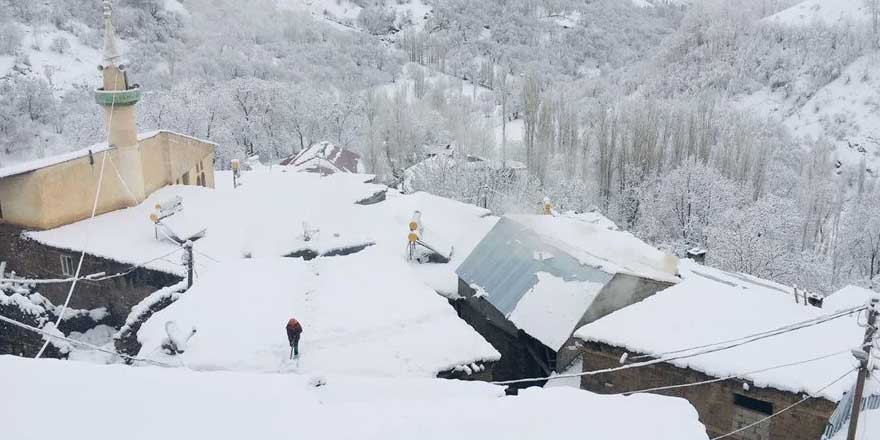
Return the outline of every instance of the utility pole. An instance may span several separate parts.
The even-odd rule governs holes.
[[[193,284],[194,265],[193,252],[193,245],[192,241],[186,241],[183,245],[185,252],[183,259],[187,267],[187,287],[191,288]]]
[[[853,401],[847,440],[855,440],[857,431],[858,421],[861,409],[861,403],[863,395],[865,382],[869,373],[869,364],[871,356],[871,351],[876,331],[875,325],[877,321],[878,314],[880,314],[880,298],[873,297],[867,310],[868,316],[867,325],[863,345],[860,350],[863,352],[857,354],[860,364],[856,386],[854,392]]]
[[[233,174],[233,189],[237,188],[239,185],[238,181],[240,177],[241,167],[239,159],[233,159],[231,162],[231,167]]]

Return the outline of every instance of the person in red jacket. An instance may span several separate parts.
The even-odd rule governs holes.
[[[302,333],[303,329],[301,324],[294,318],[290,318],[286,326],[286,330],[290,346],[292,349],[293,357],[299,357],[299,345],[300,337]]]

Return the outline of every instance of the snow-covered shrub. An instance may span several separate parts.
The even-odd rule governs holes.
[[[18,49],[20,47],[23,36],[20,26],[13,22],[9,21],[0,21],[0,55],[13,55]]]
[[[64,336],[55,327],[52,321],[55,317],[49,311],[53,307],[44,297],[33,291],[33,286],[6,282],[1,282],[0,287],[0,315],[30,326],[43,329],[53,334]],[[44,337],[37,333],[0,321],[0,354],[10,354],[31,357],[35,356],[45,341]],[[43,357],[61,358],[66,357],[70,347],[67,343],[54,338],[48,338],[50,343],[44,352]]]
[[[358,21],[363,28],[368,32],[374,35],[381,35],[386,34],[395,30],[395,25],[396,15],[393,10],[387,9],[382,6],[370,5],[361,10]]]
[[[63,54],[70,50],[71,46],[67,39],[62,36],[56,36],[52,41],[50,47],[51,50],[59,54]]]

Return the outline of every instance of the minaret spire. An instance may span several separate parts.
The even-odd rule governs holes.
[[[99,67],[102,75],[102,87],[95,89],[95,101],[104,108],[108,143],[115,147],[114,159],[121,185],[127,188],[127,193],[131,196],[126,203],[131,207],[145,200],[144,169],[137,134],[135,106],[142,97],[142,89],[136,84],[130,84],[126,68],[122,62],[122,57],[112,23],[112,5],[110,0],[103,0],[103,15],[105,28],[103,58]]]
[[[114,28],[112,22],[112,4],[111,0],[103,0],[104,35],[103,66],[105,68],[113,66],[118,66],[121,60],[121,54],[119,50]]]

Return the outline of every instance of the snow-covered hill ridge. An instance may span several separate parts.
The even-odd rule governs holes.
[[[15,72],[43,79],[48,82],[57,95],[77,86],[90,86],[96,83],[98,76],[96,68],[100,55],[100,50],[84,43],[75,35],[59,29],[41,29],[28,26],[22,28],[23,39],[17,55],[0,56],[0,78],[15,73]]]
[[[413,26],[418,29],[422,27],[431,9],[425,0],[389,1],[374,2],[375,4],[370,7],[366,8],[349,0],[275,0],[276,5],[281,9],[308,13],[317,19],[325,21],[337,28],[361,31],[365,31],[371,20],[378,19],[391,24],[399,30],[405,28]]]
[[[833,141],[837,148],[838,160],[845,164],[858,165],[862,160],[876,173],[880,168],[880,53],[876,52],[858,59],[843,71],[839,78],[822,88],[790,116],[785,119],[785,124],[791,131],[793,135],[817,139],[824,136]]]
[[[870,22],[870,7],[865,0],[806,0],[789,8],[779,12],[765,19],[766,21],[785,25],[800,26],[821,23],[830,25],[843,24],[860,24]]]

